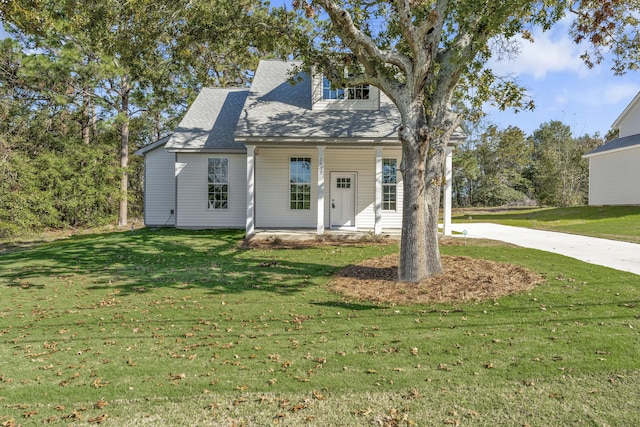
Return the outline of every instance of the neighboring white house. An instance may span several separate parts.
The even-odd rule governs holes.
[[[328,229],[366,230],[379,234],[384,230],[401,229],[403,197],[402,178],[399,169],[402,152],[398,137],[399,113],[394,104],[376,88],[367,86],[335,90],[322,76],[290,75],[299,63],[276,61],[260,61],[250,89],[203,89],[172,136],[136,151],[145,158],[144,218],[146,226],[173,226],[181,228],[244,228],[250,237],[257,229],[303,228],[316,230],[319,235]],[[455,144],[462,142],[464,135],[456,133],[447,149],[446,180],[443,203],[445,207],[445,234],[450,234],[451,178],[451,154]]]
[[[613,124],[613,129],[619,130],[619,137],[593,150],[584,156],[589,160],[589,205],[640,205],[640,92],[631,102]]]

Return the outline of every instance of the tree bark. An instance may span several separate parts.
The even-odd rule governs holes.
[[[129,140],[129,99],[130,87],[127,79],[123,78],[121,98],[121,107],[120,111],[122,123],[120,129],[121,148],[120,157],[121,177],[120,192],[119,213],[118,226],[126,226],[128,222],[128,172]]]
[[[438,272],[439,260],[439,254],[436,235],[435,246],[424,236],[428,231],[428,213],[427,196],[428,184],[426,171],[427,161],[427,153],[429,149],[429,130],[426,125],[422,94],[420,93],[413,101],[405,107],[401,108],[402,124],[399,134],[403,149],[402,163],[400,168],[403,176],[403,224],[401,235],[399,267],[398,272],[398,280],[405,282],[418,282]]]
[[[426,242],[421,231],[425,229],[426,207],[424,203],[425,195],[425,163],[418,151],[410,149],[409,144],[403,144],[402,170],[403,182],[403,225],[401,233],[400,252],[398,275],[398,280],[405,282],[418,282],[428,275],[425,260],[427,256]]]
[[[426,228],[424,237],[426,241],[427,253],[425,261],[427,273],[429,277],[443,272],[440,256],[438,240],[439,209],[442,192],[443,174],[443,168],[446,142],[439,140],[436,142],[432,142],[427,160],[426,173],[426,189],[424,202],[426,207],[425,214],[425,224]]]

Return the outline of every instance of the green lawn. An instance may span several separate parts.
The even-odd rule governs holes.
[[[473,256],[524,265],[547,276],[547,282],[529,293],[476,304],[403,306],[379,306],[360,301],[344,301],[324,288],[328,280],[343,265],[397,251],[396,244],[309,247],[302,249],[244,250],[239,244],[243,233],[235,231],[142,230],[78,236],[0,254],[0,426],[49,425],[248,426],[283,425],[335,426],[458,425],[467,426],[640,425],[640,334],[640,277],[539,251],[469,241],[467,246],[443,246],[442,253]]]
[[[510,209],[467,209],[455,211],[453,218],[454,222],[489,222],[515,226],[548,230],[640,243],[640,206],[580,206],[582,207],[559,208],[527,209],[518,208]]]

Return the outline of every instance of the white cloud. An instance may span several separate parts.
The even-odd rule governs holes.
[[[489,65],[497,75],[516,75],[520,76],[529,75],[538,80],[544,79],[549,73],[558,72],[571,72],[581,77],[587,74],[588,69],[580,58],[582,49],[573,43],[566,30],[561,26],[560,30],[546,32],[538,31],[533,34],[534,42],[518,38],[518,42],[520,46],[520,52],[514,60],[492,60]]]
[[[611,106],[619,112],[621,112],[640,90],[640,83],[625,81],[619,83],[611,80],[620,79],[620,77],[612,77],[606,80],[588,80],[589,86],[582,88],[582,90],[575,89],[572,96],[572,102],[591,108],[596,108],[601,109],[606,106]]]
[[[557,108],[561,108],[561,106],[566,105],[570,102],[571,97],[567,90],[565,89],[560,93],[556,94],[554,98],[554,104]]]
[[[640,84],[634,83],[624,83],[622,84],[611,84],[602,88],[601,104],[612,105],[617,104],[623,101],[629,102],[640,90]]]

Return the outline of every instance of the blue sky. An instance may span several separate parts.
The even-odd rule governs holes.
[[[614,76],[610,63],[601,64],[592,69],[588,69],[579,57],[584,49],[572,43],[568,33],[568,22],[561,22],[547,33],[537,32],[533,33],[535,42],[521,41],[521,52],[514,60],[499,62],[493,61],[489,64],[498,75],[515,77],[520,84],[526,88],[537,107],[533,112],[525,111],[516,114],[510,111],[500,111],[489,106],[485,109],[489,121],[503,128],[512,125],[520,128],[529,135],[543,123],[553,120],[558,120],[570,126],[575,136],[597,133],[605,134],[619,115],[640,90],[640,73],[634,72],[621,76]],[[273,0],[272,4],[281,4],[282,0]],[[5,37],[6,33],[0,29],[0,37]]]
[[[526,88],[536,104],[536,109],[532,112],[527,111],[516,114],[508,111],[502,112],[492,108],[486,108],[490,120],[502,127],[511,125],[518,126],[528,134],[538,128],[540,124],[553,120],[558,120],[570,126],[575,136],[598,133],[605,135],[613,123],[640,90],[640,73],[632,72],[622,76],[614,76],[610,63],[603,63],[591,69],[585,66],[580,58],[584,48],[573,44],[568,33],[568,22],[561,22],[549,32],[544,33],[540,32],[534,33],[535,42],[521,41],[521,53],[513,61],[491,62],[491,67],[498,75],[512,75]]]

